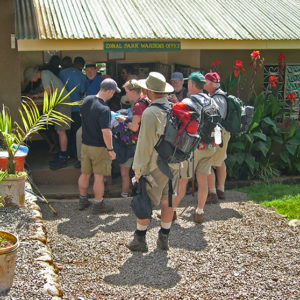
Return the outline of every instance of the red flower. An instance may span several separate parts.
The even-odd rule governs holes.
[[[278,57],[278,64],[281,65],[283,61],[287,60],[286,59],[286,57],[284,53],[280,53]]]
[[[269,83],[271,84],[272,88],[274,88],[275,90],[276,86],[276,82],[278,82],[278,77],[276,76],[270,76],[269,79]]]
[[[296,99],[296,95],[293,93],[288,93],[287,100],[292,101],[294,101],[295,103]]]
[[[290,127],[289,121],[288,123],[287,120],[284,124],[285,127],[288,128]]]
[[[241,71],[245,71],[245,69],[244,69],[242,64],[243,64],[241,60],[237,60],[235,61],[234,70],[234,76],[237,77],[240,75]]]
[[[212,68],[213,67],[217,66],[215,65],[220,65],[221,63],[222,62],[218,60],[211,63]]]
[[[260,59],[260,52],[258,51],[253,51],[251,54],[251,59],[254,60]]]

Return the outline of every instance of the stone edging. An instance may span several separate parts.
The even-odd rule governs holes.
[[[47,234],[45,226],[43,221],[41,212],[40,207],[36,203],[38,198],[26,192],[26,200],[25,204],[32,212],[32,218],[34,219],[34,223],[31,226],[34,233],[28,238],[36,242],[39,249],[36,252],[38,257],[33,261],[42,267],[42,271],[37,275],[41,276],[44,280],[43,290],[45,294],[47,294],[53,297],[52,299],[62,299],[62,289],[59,280],[59,271],[53,260],[52,253],[48,246],[47,239]],[[29,183],[26,181],[26,188],[32,189]]]

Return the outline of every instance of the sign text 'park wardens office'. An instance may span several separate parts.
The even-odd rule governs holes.
[[[106,41],[108,42],[104,42],[104,51],[107,52],[149,52],[170,51],[177,51],[181,49],[181,43],[177,41],[172,41],[168,42],[162,41],[161,42],[155,41],[128,41],[124,42],[110,41]]]

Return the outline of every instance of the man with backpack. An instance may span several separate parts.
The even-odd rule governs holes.
[[[181,179],[180,177],[177,194],[173,201],[173,206],[175,209],[186,194],[186,187],[189,179],[196,173],[196,177],[198,186],[197,200],[198,204],[194,214],[194,221],[197,223],[202,223],[204,216],[204,207],[206,202],[208,191],[208,177],[210,173],[213,159],[216,149],[214,139],[210,140],[203,137],[213,135],[203,129],[209,124],[203,120],[202,141],[194,152],[193,158],[184,162],[183,167],[180,171]],[[183,99],[183,103],[195,102],[200,112],[204,107],[211,108],[216,112],[217,123],[221,121],[221,118],[216,104],[212,98],[203,93],[203,88],[206,82],[205,77],[199,72],[193,72],[188,78],[188,91],[190,98]],[[207,105],[203,107],[202,103],[207,103]]]
[[[173,214],[173,207],[169,207],[168,198],[171,192],[177,190],[177,182],[179,170],[179,164],[167,164],[171,171],[173,178],[170,185],[169,177],[164,174],[158,166],[158,154],[155,149],[156,144],[164,133],[166,125],[167,117],[166,111],[159,106],[171,107],[166,94],[173,92],[173,87],[167,83],[165,77],[161,74],[157,72],[151,72],[146,79],[138,81],[139,86],[146,90],[146,94],[151,102],[142,114],[141,125],[138,139],[132,169],[134,170],[136,182],[139,182],[142,177],[147,179],[151,183],[146,185],[147,194],[150,199],[152,207],[161,204],[162,215],[161,216],[161,228],[158,235],[157,243],[157,247],[163,250],[169,250],[168,242]],[[134,234],[134,239],[126,246],[132,251],[146,252],[148,249],[146,241],[146,233],[150,218],[142,219],[137,218],[137,228]]]
[[[224,189],[226,177],[226,166],[224,161],[227,156],[227,148],[230,137],[230,133],[223,126],[222,133],[222,144],[216,146],[216,152],[213,157],[212,167],[216,167],[217,181],[217,190],[215,183],[215,173],[212,168],[211,173],[208,177],[208,192],[207,203],[216,203],[218,200],[218,198],[223,199],[225,198]],[[204,86],[204,88],[215,101],[219,108],[220,113],[223,120],[225,119],[227,112],[227,106],[226,93],[220,89],[220,78],[219,73],[213,72],[205,74],[206,83]]]

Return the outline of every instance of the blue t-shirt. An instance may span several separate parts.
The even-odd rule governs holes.
[[[92,95],[86,97],[83,101],[82,105],[80,107],[80,111],[82,119],[82,143],[86,145],[101,147],[106,147],[103,137],[102,130],[103,129],[111,128],[111,113],[110,108],[106,105],[102,99],[95,96],[96,95]]]
[[[93,80],[86,79],[86,96],[92,95],[96,95],[100,89],[100,85],[103,80],[97,73],[95,77]]]
[[[81,98],[80,94],[82,94],[85,92],[85,88],[86,78],[82,72],[79,69],[72,67],[68,68],[67,68],[60,71],[59,76],[62,81],[65,84],[67,81],[66,87],[67,91],[71,91],[75,86],[77,88],[70,94],[70,98],[72,102],[75,102],[80,100]],[[80,110],[79,106],[75,105],[77,106],[72,106],[72,112],[76,112]]]

